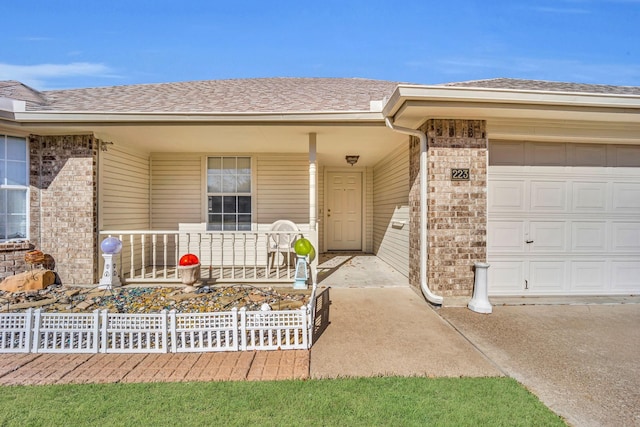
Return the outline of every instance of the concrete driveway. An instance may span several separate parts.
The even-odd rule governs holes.
[[[503,371],[526,386],[556,413],[564,417],[570,424],[578,426],[640,426],[640,304],[617,304],[613,305],[555,305],[497,306],[491,315],[477,314],[465,308],[443,308],[437,311]]]

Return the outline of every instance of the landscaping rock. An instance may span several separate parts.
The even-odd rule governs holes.
[[[79,310],[85,310],[94,305],[94,300],[92,299],[87,299],[77,304],[76,308]]]
[[[293,291],[289,288],[285,289],[261,288],[249,285],[205,286],[192,293],[186,293],[174,287],[125,287],[109,290],[92,288],[88,289],[75,289],[60,285],[53,285],[44,290],[12,293],[0,291],[0,301],[3,305],[0,310],[18,311],[37,306],[48,312],[90,312],[96,309],[122,313],[155,313],[165,310],[174,310],[181,313],[227,311],[233,308],[252,310],[259,310],[263,304],[269,304],[274,310],[298,308],[309,301],[310,290]]]
[[[28,302],[21,303],[10,305],[4,305],[0,306],[0,312],[15,311],[25,310],[31,308],[37,308],[47,306],[56,303],[56,298],[48,298],[50,299],[45,299]]]

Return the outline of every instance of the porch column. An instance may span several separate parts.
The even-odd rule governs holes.
[[[317,169],[316,150],[316,133],[309,133],[309,225],[310,239],[317,253],[319,250],[318,244],[317,223]],[[318,263],[318,256],[312,261],[312,266],[314,270]]]
[[[94,135],[43,136],[31,135],[29,139],[30,183],[31,192],[30,211],[31,242],[35,247],[52,256],[55,260],[56,270],[64,284],[94,284],[98,278],[97,209],[98,189],[97,164],[99,144]]]

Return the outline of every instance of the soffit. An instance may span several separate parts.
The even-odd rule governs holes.
[[[345,156],[353,154],[360,155],[357,167],[372,167],[390,153],[410,140],[407,136],[391,131],[381,121],[374,123],[361,123],[345,125],[329,124],[262,124],[258,123],[244,124],[161,124],[109,125],[101,124],[66,126],[61,127],[43,125],[30,129],[31,133],[49,135],[93,133],[101,140],[148,153],[239,153],[309,153],[309,133],[316,133],[317,149],[317,157],[319,164],[327,166],[346,166]]]

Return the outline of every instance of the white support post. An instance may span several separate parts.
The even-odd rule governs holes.
[[[316,133],[309,133],[309,216],[310,230],[316,230],[317,214],[317,167],[316,160],[317,152]]]
[[[316,251],[316,257],[310,263],[312,272],[315,271],[318,264],[318,259],[317,252],[319,251],[318,242],[318,237],[317,222],[318,220],[317,191],[317,136],[314,132],[309,133],[309,239]],[[315,284],[315,275],[313,278]]]

